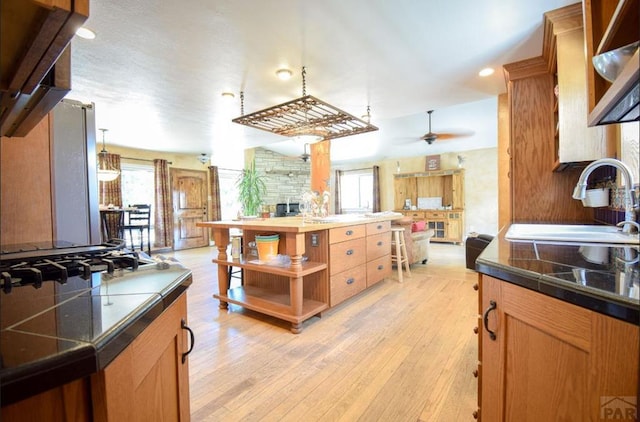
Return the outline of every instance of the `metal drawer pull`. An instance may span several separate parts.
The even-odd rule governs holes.
[[[496,309],[497,305],[495,301],[491,300],[490,302],[490,306],[485,310],[483,317],[484,325],[485,329],[489,334],[490,339],[492,340],[496,340],[496,336],[495,332],[489,329],[488,326],[488,318],[489,314],[491,311]]]
[[[346,251],[347,256],[348,255],[351,255],[355,252],[351,249],[350,249]]]
[[[377,246],[382,246],[383,244],[383,242],[382,241],[378,241]]]
[[[345,281],[347,282],[345,283],[350,284],[354,283],[355,279],[354,278],[350,278]]]
[[[383,228],[383,226],[382,225],[378,225],[377,228],[379,230]]]
[[[347,236],[349,236],[353,234],[353,231],[351,230],[347,230],[346,233]]]
[[[194,347],[195,343],[195,336],[192,330],[187,326],[186,322],[183,318],[181,321],[181,328],[186,330],[189,332],[190,336],[190,346],[189,350],[182,354],[182,363],[184,364],[186,361],[187,355],[189,355],[192,351]]]
[[[377,269],[380,270],[384,269],[384,265],[378,265]]]

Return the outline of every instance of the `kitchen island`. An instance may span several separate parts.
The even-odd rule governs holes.
[[[219,255],[212,261],[218,265],[219,293],[213,296],[220,300],[220,307],[224,309],[231,303],[290,322],[292,333],[302,332],[302,323],[382,280],[391,273],[391,242],[390,221],[401,218],[401,214],[384,212],[364,215],[339,215],[318,219],[305,219],[298,217],[286,217],[197,223],[197,226],[212,229]],[[279,234],[278,260],[260,262],[252,247],[255,237],[260,234]],[[228,256],[227,249],[230,242],[230,229],[242,229],[242,255],[237,258]],[[228,282],[231,267],[243,268],[242,285],[231,289]]]
[[[534,414],[536,420],[568,420],[575,421],[609,419],[635,420],[628,415],[636,415],[639,370],[640,282],[639,249],[637,245],[611,244],[588,244],[529,241],[512,241],[505,239],[506,228],[492,241],[476,260],[476,268],[479,273],[478,327],[478,369],[474,372],[479,381],[477,418],[489,421],[528,420]]]

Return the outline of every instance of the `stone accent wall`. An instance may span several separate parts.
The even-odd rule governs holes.
[[[298,203],[303,193],[310,190],[310,161],[305,162],[298,157],[291,157],[282,155],[272,151],[261,148],[255,148],[255,158],[256,168],[264,177],[266,188],[266,194],[264,200],[264,204],[270,206],[271,212],[275,212],[275,207],[277,203],[286,203],[289,197],[291,203]]]

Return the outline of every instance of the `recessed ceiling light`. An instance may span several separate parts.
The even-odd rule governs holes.
[[[231,99],[235,98],[235,95],[231,92],[224,92],[220,95],[224,98],[222,99]]]
[[[82,38],[87,39],[94,39],[96,36],[95,32],[85,27],[81,27],[76,30],[76,35],[77,35]]]
[[[282,80],[286,80],[290,79],[292,75],[292,71],[288,69],[283,68],[276,71],[276,73],[277,77]]]
[[[477,74],[482,77],[486,77],[491,75],[494,73],[494,69],[489,67],[483,69]]]

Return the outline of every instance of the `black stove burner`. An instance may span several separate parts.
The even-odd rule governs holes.
[[[135,271],[139,265],[139,257],[137,253],[126,250],[123,243],[108,243],[101,245],[95,245],[80,247],[68,247],[25,252],[24,250],[14,253],[7,253],[0,255],[0,279],[2,290],[6,293],[10,293],[13,287],[29,285],[39,289],[44,281],[56,281],[64,285],[69,277],[79,276],[86,280],[90,279],[92,273],[105,271],[112,276],[116,269],[128,269]]]

